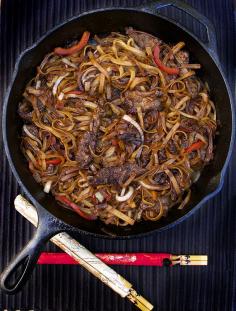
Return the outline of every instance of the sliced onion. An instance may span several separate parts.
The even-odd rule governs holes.
[[[139,182],[141,185],[142,186],[147,189],[152,190],[159,190],[161,191],[169,188],[169,186],[167,185],[165,186],[161,185],[163,186],[157,185],[147,184],[147,183],[143,181],[139,181]]]
[[[44,186],[44,191],[45,193],[49,193],[51,189],[52,184],[52,180],[49,180],[49,182],[48,180]]]
[[[69,66],[74,67],[72,68],[78,69],[78,68],[75,64],[71,62],[66,58],[62,58],[62,62],[68,65]]]
[[[35,89],[38,90],[41,86],[41,80],[38,80],[36,83]]]
[[[92,164],[91,163],[90,168],[92,171],[92,172],[96,173],[97,171],[96,167]]]
[[[26,125],[23,125],[23,129],[26,134],[40,145],[42,145],[41,141],[28,130]]]
[[[63,100],[64,96],[64,94],[65,93],[61,92],[58,97],[59,102],[60,101]]]
[[[84,83],[84,87],[86,92],[88,92],[89,91],[91,86],[91,82],[88,81]]]
[[[62,80],[69,74],[67,73],[64,75],[59,77],[56,81],[53,87],[52,91],[53,95],[56,95],[57,91],[57,89]]]
[[[119,202],[123,202],[128,200],[132,195],[134,191],[134,188],[131,186],[130,185],[128,192],[124,195],[119,196],[119,195],[116,194],[116,200]],[[123,192],[123,189],[122,190]]]
[[[113,146],[109,148],[108,149],[105,154],[105,157],[110,157],[114,154],[115,150],[115,147]]]
[[[123,118],[124,120],[132,124],[139,132],[141,137],[142,143],[144,142],[144,135],[142,130],[139,124],[128,115],[124,115]]]
[[[95,195],[95,196],[100,203],[102,203],[104,201],[104,197],[100,192],[96,192]]]
[[[124,196],[126,189],[127,188],[123,187],[121,192],[121,196]]]
[[[191,175],[191,177],[192,183],[196,183],[200,177],[201,173],[200,171],[193,171]]]

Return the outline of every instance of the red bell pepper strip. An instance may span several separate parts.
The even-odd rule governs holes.
[[[46,162],[46,164],[51,164],[56,165],[60,164],[62,160],[59,158],[55,159],[51,159],[45,160]]]
[[[79,51],[84,48],[84,47],[88,42],[90,36],[90,32],[86,31],[85,31],[82,36],[79,42],[75,45],[69,48],[64,48],[58,47],[54,49],[55,54],[62,55],[62,56],[71,55]]]
[[[55,105],[55,108],[60,110],[61,109],[65,108],[64,107],[64,103],[63,102],[58,100]]]
[[[185,148],[185,152],[187,153],[191,153],[193,151],[199,150],[204,144],[204,142],[200,140],[196,142],[189,146],[190,147]]]
[[[155,44],[157,45],[154,47],[153,58],[154,56],[154,61],[156,64],[160,69],[161,70],[167,73],[172,75],[179,74],[179,68],[173,68],[165,66],[162,62],[159,57],[160,53],[160,49],[159,44]]]
[[[112,139],[111,142],[113,146],[117,146],[118,144],[118,140],[116,139]]]
[[[65,196],[58,195],[54,198],[56,198],[56,200],[68,206],[69,206],[77,213],[82,217],[88,220],[94,220],[98,217],[94,215],[90,215],[82,211],[78,205],[71,201]]]

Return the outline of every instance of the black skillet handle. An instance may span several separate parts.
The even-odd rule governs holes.
[[[145,11],[145,8],[150,9],[154,12],[161,9],[162,8],[170,6],[176,7],[178,9],[184,12],[192,17],[202,24],[203,24],[206,29],[207,34],[208,42],[204,42],[204,43],[207,48],[209,52],[211,52],[216,60],[218,60],[217,46],[216,33],[214,25],[211,22],[208,18],[199,12],[187,3],[177,0],[156,0],[146,4],[143,8]]]
[[[54,231],[45,227],[42,223],[37,229],[36,233],[33,237],[18,255],[9,263],[7,267],[2,273],[0,277],[0,285],[2,290],[7,294],[14,294],[20,290],[21,290],[23,286],[29,278],[38,260],[40,254],[47,241],[57,232],[52,232]]]

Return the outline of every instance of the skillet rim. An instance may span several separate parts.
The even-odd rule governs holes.
[[[116,8],[118,7],[101,8],[85,12],[82,13],[60,23],[44,33],[35,43],[20,53],[20,54],[17,58],[9,85],[6,92],[3,105],[2,126],[3,140],[5,152],[12,171],[18,183],[28,197],[36,208],[40,220],[40,215],[47,214],[46,218],[53,217],[58,224],[62,225],[62,231],[82,233],[84,236],[89,235],[96,238],[102,238],[119,240],[139,238],[143,237],[169,229],[182,222],[198,210],[201,206],[220,192],[223,186],[225,174],[232,154],[235,137],[235,108],[233,102],[233,96],[227,80],[219,60],[217,51],[215,51],[207,47],[200,39],[179,23],[169,18],[152,11],[149,7],[143,7],[137,8]],[[84,16],[99,13],[105,11],[107,12],[112,11],[125,11],[142,13],[151,15],[155,17],[160,18],[173,24],[185,32],[195,40],[210,57],[217,68],[220,74],[227,91],[231,112],[231,122],[232,126],[228,150],[224,165],[217,176],[218,180],[217,181],[218,184],[215,190],[206,195],[190,210],[184,215],[172,222],[160,228],[153,229],[147,232],[128,235],[111,236],[83,230],[67,223],[50,212],[42,205],[35,198],[26,187],[19,174],[12,159],[9,146],[10,145],[7,136],[7,111],[9,99],[14,84],[20,68],[21,62],[25,56],[38,47],[38,45],[50,35],[67,24],[76,20]]]

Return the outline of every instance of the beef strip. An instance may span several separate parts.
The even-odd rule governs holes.
[[[143,168],[147,168],[146,167],[150,161],[150,153],[148,152],[145,151],[147,150],[143,150],[143,152],[141,154],[140,159],[140,163]]]
[[[196,103],[197,105],[196,101],[192,100],[191,100],[187,102],[185,110],[187,111],[185,112],[191,115],[194,115],[194,110]]]
[[[156,184],[161,185],[163,185],[169,182],[169,178],[167,174],[163,172],[159,172],[155,174],[153,178],[153,180],[154,180]]]
[[[78,144],[78,148],[75,158],[78,163],[78,164],[81,169],[88,168],[88,167],[92,160],[92,154],[91,154],[89,146],[90,146],[93,151],[96,145],[96,136],[94,132],[85,132],[80,140],[79,140]]]
[[[37,126],[33,125],[35,124],[29,124],[31,125],[26,125],[27,130],[33,135],[37,137],[38,139],[39,137],[39,132]]]
[[[92,127],[91,129],[93,133],[97,133],[101,124],[101,120],[100,119],[101,114],[99,111],[93,118],[91,126]]]
[[[124,142],[129,144],[133,144],[137,146],[141,144],[142,141],[139,133],[136,130],[135,134],[134,132],[130,132],[121,134],[120,133],[117,137],[123,141]]]
[[[161,43],[161,40],[160,40],[154,36],[144,32],[135,30],[131,27],[128,27],[126,30],[126,34],[130,37],[134,39],[135,43],[141,48],[144,49],[147,47],[151,47],[153,50],[154,46],[158,43]]]
[[[24,120],[32,122],[32,113],[33,109],[31,104],[28,101],[24,100],[23,102],[19,103],[18,109],[18,113],[23,120],[24,118]]]
[[[90,131],[84,133],[78,142],[78,149],[76,153],[75,154],[75,159],[78,163],[79,167],[82,169],[88,168],[88,167],[91,162],[93,158],[92,154],[91,153],[90,148],[94,151],[97,145],[97,133],[98,133],[101,121],[100,119],[101,115],[101,109],[99,109],[93,119],[90,125]]]
[[[178,149],[174,141],[172,140],[173,139],[169,140],[168,144],[168,148],[171,154],[178,154]]]
[[[213,152],[213,134],[214,136],[212,128],[208,127],[205,127],[206,130],[208,134],[208,144],[204,160],[207,164],[210,160],[212,160],[214,155]]]
[[[175,56],[177,60],[180,65],[187,64],[189,63],[189,52],[187,51],[180,50],[182,51],[178,51],[175,55]]]
[[[165,149],[164,148],[158,151],[158,159],[160,164],[165,163],[163,162],[167,161],[167,157]]]
[[[188,118],[181,120],[180,128],[178,129],[183,130],[187,132],[191,132],[195,131],[196,132],[200,130],[200,127],[197,121],[193,119],[186,119]]]
[[[46,109],[46,108],[43,103],[40,99],[41,98],[37,98],[36,104],[38,109],[40,113],[44,112]]]
[[[201,89],[201,84],[199,80],[195,77],[190,77],[185,79],[185,84],[188,91],[191,97],[194,98],[198,95]]]
[[[149,111],[145,114],[144,121],[145,128],[147,128],[151,125],[157,125],[159,115],[158,111],[152,110]]]
[[[145,135],[145,143],[147,143],[147,144],[159,142],[163,137],[166,134],[163,132],[159,133],[155,133],[153,134],[147,133]]]
[[[125,105],[127,108],[127,112],[130,113],[136,113],[136,109],[137,107],[141,107],[144,112],[151,111],[149,110],[161,111],[164,109],[163,105],[160,100],[155,96],[157,95],[144,97],[139,94],[135,91],[132,91],[128,92],[128,90],[125,94]]]
[[[103,184],[118,185],[122,186],[126,180],[130,177],[131,174],[135,174],[137,176],[143,173],[145,170],[141,168],[136,164],[126,163],[126,164],[119,166],[110,167],[106,168],[102,168],[97,174],[91,181],[91,185],[95,186]]]

